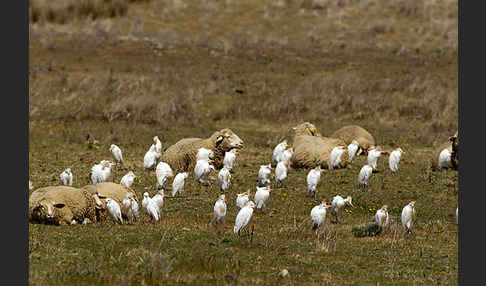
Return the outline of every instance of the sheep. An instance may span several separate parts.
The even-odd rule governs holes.
[[[76,188],[68,186],[49,186],[34,190],[29,198],[29,221],[40,223],[60,225],[69,225],[78,223],[97,222],[96,211],[104,208],[104,206],[96,193],[91,193],[84,189]]]
[[[321,137],[321,135],[318,131],[316,127],[312,124],[308,122],[304,122],[294,127],[290,128],[285,136],[284,140],[286,141],[288,146],[293,146],[295,138],[299,136],[305,136],[303,135],[310,136]]]
[[[211,149],[214,153],[214,158],[213,165],[217,170],[222,169],[225,152],[229,151],[232,149],[242,149],[244,146],[244,142],[231,130],[226,128],[215,132],[208,138],[204,139],[198,138],[185,138],[180,140],[168,148],[163,154],[161,158],[162,160],[170,165],[172,169],[178,172],[183,172],[193,170],[196,163],[196,154],[200,148],[206,148]]]
[[[351,143],[354,139],[359,145],[359,149],[357,155],[359,156],[362,152],[366,153],[369,148],[376,145],[374,137],[365,129],[357,125],[347,125],[335,131],[329,138],[333,138],[342,139],[345,143],[347,145]]]
[[[130,193],[130,196],[138,203],[137,197],[135,193],[132,189],[120,184],[115,183],[111,182],[103,182],[95,184],[83,186],[82,189],[86,190],[92,194],[97,194],[102,203],[104,207],[106,204],[106,198],[110,198],[116,201],[119,205],[123,205],[123,201],[128,193]],[[107,220],[108,215],[104,210],[97,211],[97,221]],[[127,215],[122,212],[123,219],[128,219]]]
[[[328,169],[328,162],[330,158],[330,155],[335,146],[345,146],[345,142],[340,139],[315,136],[302,135],[295,137],[293,146],[294,150],[294,154],[291,161],[291,166],[294,168],[313,168],[319,165],[324,169]],[[332,169],[336,169],[350,167],[349,162],[349,156],[347,152],[344,152],[341,156],[341,161]]]

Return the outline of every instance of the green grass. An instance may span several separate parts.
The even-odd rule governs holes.
[[[277,283],[279,270],[286,268],[291,274],[281,282],[288,284],[302,283],[306,285],[362,285],[457,284],[458,234],[454,210],[457,206],[456,171],[433,172],[430,181],[425,172],[428,152],[418,153],[409,150],[400,163],[400,171],[396,177],[389,174],[385,155],[379,159],[380,172],[372,177],[370,193],[356,188],[356,177],[365,158],[360,156],[350,168],[323,173],[315,200],[305,197],[305,182],[306,170],[292,170],[283,188],[273,190],[265,213],[255,213],[252,222],[254,233],[252,240],[234,235],[232,229],[236,215],[235,206],[236,195],[251,187],[253,195],[259,165],[270,161],[272,148],[262,147],[264,138],[251,136],[252,132],[238,127],[244,123],[229,124],[222,122],[212,128],[230,126],[245,142],[245,148],[237,158],[238,165],[227,198],[228,211],[224,229],[219,231],[210,224],[213,206],[219,192],[216,181],[210,189],[198,186],[191,174],[186,182],[184,198],[166,198],[161,223],[153,225],[143,213],[142,221],[134,225],[115,225],[109,222],[95,224],[60,227],[35,224],[29,224],[29,277],[31,284],[67,283],[76,285],[99,284],[139,285],[180,284],[219,285],[231,283],[245,285]],[[89,185],[88,171],[94,162],[110,157],[109,144],[116,141],[122,149],[127,165],[115,167],[113,179],[117,183],[125,173],[132,169],[140,178],[133,186],[140,200],[144,191],[155,194],[155,174],[143,174],[143,156],[155,133],[163,138],[163,145],[167,146],[193,133],[191,129],[176,129],[161,132],[139,124],[131,126],[117,123],[74,123],[37,125],[30,128],[30,177],[36,187],[59,184],[58,174],[66,167],[71,167],[75,176],[74,186]],[[331,224],[328,216],[325,228],[318,239],[310,227],[309,216],[311,208],[323,199],[329,200],[336,194],[351,195],[355,206],[343,214],[344,223]],[[357,238],[352,235],[351,228],[368,223],[383,204],[388,204],[392,220],[390,228],[376,238]],[[415,222],[414,236],[407,236],[397,219],[400,215],[402,207],[412,199],[416,200],[417,216]],[[83,137],[89,131],[102,143],[100,149],[86,149]]]

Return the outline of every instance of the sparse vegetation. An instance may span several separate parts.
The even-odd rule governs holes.
[[[455,214],[457,203],[457,171],[430,172],[428,164],[435,146],[447,140],[458,129],[457,1],[348,0],[216,1],[172,0],[131,1],[127,0],[55,1],[30,0],[29,111],[29,178],[36,188],[59,184],[59,172],[70,166],[74,175],[73,187],[89,184],[89,170],[94,163],[110,157],[109,144],[118,144],[124,151],[125,165],[113,169],[115,183],[130,169],[139,177],[133,185],[139,199],[145,191],[155,194],[155,175],[143,173],[143,157],[156,134],[161,139],[164,149],[184,137],[207,137],[216,130],[229,127],[246,143],[238,158],[227,199],[228,211],[225,227],[219,232],[211,226],[212,208],[218,196],[217,183],[207,190],[196,184],[191,173],[186,181],[184,198],[166,198],[161,224],[153,225],[146,216],[136,225],[117,225],[110,223],[57,227],[29,223],[29,284],[62,284],[78,285],[107,284],[129,285],[190,284],[204,285],[241,284],[327,285],[457,284],[458,235]],[[272,191],[265,212],[255,214],[252,223],[254,233],[251,240],[234,236],[232,230],[235,217],[235,195],[255,186],[259,165],[270,163],[272,149],[288,128],[304,121],[311,121],[325,137],[346,124],[360,124],[373,134],[378,143],[386,148],[401,147],[408,152],[402,158],[398,175],[390,176],[385,156],[379,159],[379,173],[373,174],[370,193],[357,189],[357,175],[366,158],[359,157],[350,168],[323,172],[315,200],[306,197],[305,178],[308,170],[291,169],[285,187]],[[329,216],[318,238],[310,228],[309,215],[312,206],[337,194],[352,195],[354,207],[344,211],[344,223],[330,224]],[[375,237],[355,237],[351,229],[371,223],[375,213],[383,204],[389,205],[390,225]],[[406,236],[399,220],[402,207],[412,199],[417,201],[417,217],[413,236]],[[88,133],[99,141],[99,148],[88,149],[85,141]],[[278,272],[285,267],[290,274],[279,281]]]

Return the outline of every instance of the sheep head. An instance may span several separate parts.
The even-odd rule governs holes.
[[[217,148],[222,150],[226,152],[227,151],[229,151],[233,149],[242,149],[244,146],[244,142],[231,130],[227,128],[221,130],[216,132],[211,136],[214,141]]]
[[[50,219],[54,218],[55,213],[56,209],[60,209],[66,206],[62,203],[56,203],[56,202],[52,200],[44,199],[39,202],[35,209],[35,211],[37,211],[39,215],[39,217],[44,217],[48,219]]]
[[[321,136],[314,125],[309,122],[305,122],[291,129],[295,132],[295,136],[302,135],[317,136]]]

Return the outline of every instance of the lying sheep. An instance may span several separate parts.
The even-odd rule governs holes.
[[[333,148],[339,146],[344,146],[345,142],[341,139],[321,137],[319,136],[310,136],[304,135],[295,137],[293,146],[294,150],[294,154],[292,160],[292,168],[314,168],[319,165],[324,169],[329,169],[328,162]],[[333,167],[335,169],[344,168],[349,166],[349,156],[347,152],[343,152],[341,156],[341,160],[337,165]]]
[[[290,128],[285,136],[284,140],[287,142],[287,146],[289,147],[293,146],[295,137],[304,135],[311,136],[316,136],[320,137],[321,135],[318,131],[316,127],[312,124],[308,122],[304,122],[294,127]]]
[[[211,149],[214,153],[212,164],[217,170],[222,169],[225,152],[234,149],[242,149],[245,143],[232,131],[226,128],[215,132],[208,138],[204,139],[198,138],[185,138],[180,140],[168,148],[162,155],[161,160],[169,164],[174,171],[179,172],[192,171],[195,167],[197,151],[201,148]]]
[[[361,151],[366,153],[368,149],[376,144],[374,138],[368,131],[361,127],[357,125],[347,125],[335,131],[330,137],[333,138],[341,139],[345,142],[346,146],[350,144],[354,140],[358,142],[359,148],[357,155],[360,155]]]
[[[67,186],[47,186],[49,187],[40,188],[31,193],[29,200],[29,221],[40,223],[60,225],[69,225],[78,223],[97,222],[96,214],[96,210],[101,210],[103,205],[96,193],[91,193],[86,190]]]
[[[97,195],[101,201],[103,206],[107,205],[106,204],[106,198],[110,198],[116,201],[120,206],[122,205],[127,193],[131,193],[132,196],[138,204],[139,202],[135,192],[131,189],[123,185],[111,182],[103,182],[92,185],[86,185],[81,188],[87,190],[91,194],[97,194]],[[108,219],[108,214],[104,208],[97,211],[97,221],[102,221]],[[128,219],[124,214],[123,218]]]

